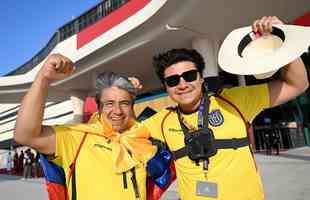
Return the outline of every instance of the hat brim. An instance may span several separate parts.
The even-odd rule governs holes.
[[[310,28],[301,26],[289,25],[274,25],[283,31],[285,36],[285,39],[281,47],[275,51],[266,55],[260,56],[253,58],[245,58],[241,57],[238,53],[238,47],[243,37],[252,32],[251,26],[246,27],[237,29],[233,31],[226,37],[219,50],[218,63],[223,70],[233,74],[246,75],[264,74],[270,72],[275,71],[286,65],[294,60],[300,56],[303,52],[307,51],[307,49],[310,44]]]

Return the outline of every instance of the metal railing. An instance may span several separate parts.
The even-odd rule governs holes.
[[[28,61],[21,66],[5,75],[3,76],[7,76],[18,75],[23,74],[31,70],[46,58],[49,53],[54,49],[57,44],[77,33],[91,25],[95,23],[102,18],[108,15],[119,8],[131,0],[104,0],[92,8],[73,20],[64,25],[56,31],[45,47],[40,50],[37,54]]]

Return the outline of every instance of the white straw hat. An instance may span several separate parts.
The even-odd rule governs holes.
[[[305,52],[310,44],[310,27],[290,25],[274,25],[273,27],[272,34],[263,35],[253,32],[251,26],[237,29],[233,31],[226,37],[219,50],[218,63],[222,69],[230,73],[241,75],[253,75],[259,79],[270,77],[279,69],[299,57],[304,52]]]

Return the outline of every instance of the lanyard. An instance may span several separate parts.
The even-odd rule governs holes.
[[[210,102],[208,95],[206,93],[206,96],[203,96],[200,103],[198,111],[198,129],[202,129],[203,127],[208,128],[208,118]],[[209,159],[205,160],[203,165],[203,169],[207,171],[208,169]]]
[[[198,111],[198,129],[202,129],[204,124],[207,122],[203,119],[204,117],[203,116],[204,114],[209,115],[206,113],[204,113],[205,109],[205,96],[203,96],[200,103]]]
[[[198,129],[208,129],[208,113],[210,102],[208,96],[203,96],[201,99],[200,106],[199,104],[198,111]],[[177,111],[178,119],[180,123],[182,129],[186,137],[188,137],[189,131],[188,133],[189,128],[184,125],[183,117],[181,117],[180,109],[178,107]]]
[[[207,94],[201,98],[201,101],[198,110],[198,129],[208,129],[208,124],[209,126],[208,119],[208,114],[210,103],[210,101],[208,96]],[[179,109],[177,111],[179,121],[186,139],[186,137],[190,137],[188,130],[188,128],[184,125]],[[203,169],[207,171],[208,169],[208,163],[209,163],[208,159],[206,160],[204,160]],[[196,163],[197,165],[199,164],[197,163]]]

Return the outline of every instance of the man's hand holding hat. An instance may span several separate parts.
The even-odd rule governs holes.
[[[218,62],[223,70],[233,74],[244,75],[253,75],[257,78],[267,78],[273,75],[276,71],[297,59],[301,54],[305,52],[310,44],[310,28],[308,27],[292,25],[286,25],[278,18],[274,16],[265,16],[260,19],[254,21],[252,26],[244,27],[233,30],[224,40],[219,51]]]
[[[278,17],[274,16],[265,16],[260,19],[254,21],[252,25],[252,29],[254,32],[258,32],[262,34],[262,35],[269,34],[272,32],[272,26],[276,24],[284,24]]]

